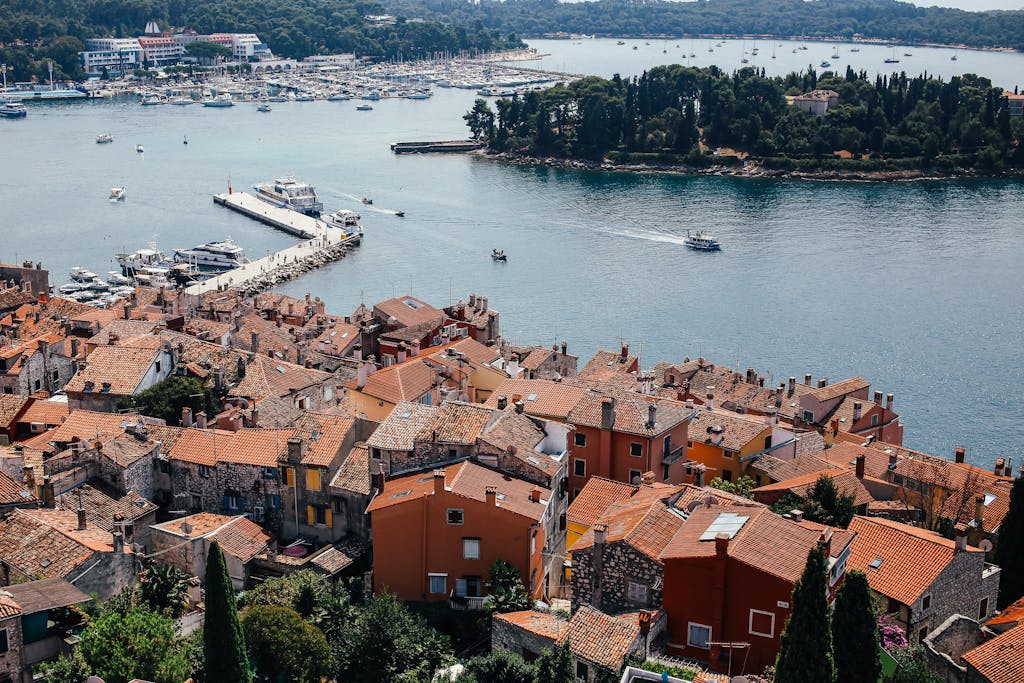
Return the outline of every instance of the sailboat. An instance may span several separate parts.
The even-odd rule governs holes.
[[[839,51],[837,46],[834,46],[833,51],[833,53],[831,57],[833,59],[839,59],[840,57]]]
[[[186,134],[183,139],[183,143],[184,145],[188,145],[188,139]]]
[[[899,63],[899,58],[897,60],[895,47],[893,47],[893,52],[891,57],[884,60],[884,63],[891,64]]]
[[[951,61],[957,61],[958,58],[955,52],[951,57]]]
[[[776,59],[775,48],[775,47],[773,44],[771,59]]]

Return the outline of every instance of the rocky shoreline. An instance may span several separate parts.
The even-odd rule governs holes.
[[[624,172],[646,174],[686,175],[749,178],[784,179],[812,181],[879,182],[908,182],[973,179],[1024,178],[1024,172],[1015,170],[996,173],[983,173],[973,169],[960,169],[950,172],[917,169],[878,171],[846,171],[832,170],[810,171],[771,169],[765,168],[756,160],[748,160],[738,165],[723,165],[699,166],[641,163],[616,163],[606,159],[599,161],[532,156],[485,150],[475,150],[469,154],[512,165],[596,171]]]
[[[305,273],[319,268],[330,263],[343,259],[360,242],[342,242],[322,249],[316,250],[312,255],[275,268],[258,277],[251,279],[241,286],[234,288],[244,293],[245,296],[252,296],[263,292],[283,283],[297,278]]]

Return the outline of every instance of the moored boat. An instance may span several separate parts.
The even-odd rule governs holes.
[[[373,110],[373,106],[366,104],[362,104],[364,105],[358,105],[356,108],[357,111],[369,111]]]
[[[346,209],[341,209],[328,215],[324,220],[328,227],[340,229],[347,234],[351,234],[355,233],[359,234],[363,234],[363,228],[360,223],[361,216],[356,212]]]
[[[22,118],[27,116],[27,110],[23,104],[19,102],[7,101],[0,101],[0,117],[9,118]]]
[[[266,102],[262,102],[257,108],[257,112],[269,112],[273,110],[270,104]]]
[[[286,176],[270,182],[255,185],[256,196],[273,205],[291,209],[312,216],[319,216],[323,209],[323,205],[316,196],[314,186],[303,182],[299,182],[292,176]]]
[[[225,240],[198,245],[189,249],[181,249],[175,250],[174,259],[176,263],[188,263],[200,266],[222,269],[231,269],[239,267],[249,262],[244,254],[244,250],[235,243],[229,236]]]
[[[224,93],[217,96],[211,100],[206,100],[202,102],[204,107],[223,108],[235,106],[233,100],[230,94]]]

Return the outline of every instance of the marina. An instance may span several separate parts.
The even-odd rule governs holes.
[[[244,192],[215,194],[212,199],[215,203],[288,233],[304,239],[322,237],[329,232],[324,223],[312,217],[293,210],[271,205],[250,194]]]

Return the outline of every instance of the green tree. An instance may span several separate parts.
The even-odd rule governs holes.
[[[219,543],[212,541],[207,557],[205,579],[205,601],[206,607],[204,631],[204,656],[207,681],[228,681],[240,683],[251,683],[252,675],[247,657],[243,633],[238,617],[234,590]]]
[[[503,613],[528,610],[533,606],[533,600],[524,586],[519,570],[504,560],[499,560],[491,567],[488,584],[490,596],[489,607],[494,613]]]
[[[995,562],[1001,569],[997,606],[1000,611],[1024,595],[1024,477],[1019,477],[1014,480],[1010,495],[1009,508],[999,528],[999,539],[995,554]]]
[[[879,649],[879,638],[877,618],[867,576],[862,572],[854,570],[847,572],[842,586],[837,593],[832,621],[832,630],[837,680],[847,683],[876,683],[882,673]]]
[[[794,509],[800,509],[808,520],[831,526],[847,528],[855,513],[854,496],[839,492],[831,477],[822,474],[808,491],[805,499],[788,492],[771,508],[778,514],[785,514]]]
[[[107,683],[126,683],[133,679],[142,679],[162,683],[179,683],[190,674],[187,660],[175,645],[175,622],[170,618],[139,608],[124,614],[116,612],[107,612],[94,621],[82,634],[79,647],[91,673],[103,678]]]
[[[384,680],[396,680],[400,676],[415,676],[428,681],[435,670],[455,662],[448,637],[431,628],[422,618],[414,614],[391,593],[372,597],[363,609],[356,611],[342,639],[343,643],[336,650],[344,659],[338,661],[339,670],[335,678],[351,683],[373,683]]]
[[[485,656],[472,658],[465,665],[465,670],[463,675],[459,677],[459,683],[518,683],[528,682],[534,679],[535,671],[534,667],[525,661],[521,655],[504,650],[496,650]]]
[[[750,477],[745,475],[740,477],[734,482],[727,481],[717,476],[709,482],[709,486],[714,488],[738,495],[751,499],[751,492],[756,486],[756,482]]]
[[[486,101],[482,99],[476,99],[473,107],[468,113],[463,116],[474,140],[488,140],[493,139],[495,119],[494,113]]]
[[[942,679],[929,670],[926,656],[922,647],[918,646],[913,648],[902,650],[892,653],[897,662],[897,666],[894,672],[885,677],[884,683],[942,683]]]
[[[83,683],[91,672],[82,655],[81,649],[74,649],[69,654],[61,656],[55,660],[40,665],[40,672],[45,683]]]
[[[328,672],[330,660],[330,650],[323,632],[303,619],[297,612],[286,607],[260,605],[249,609],[243,618],[242,623],[249,655],[261,679],[275,683],[319,683]]]
[[[146,415],[165,420],[168,424],[175,425],[180,422],[182,407],[190,407],[194,412],[205,411],[208,416],[212,416],[219,412],[219,407],[210,390],[196,378],[174,375],[128,399],[123,399],[118,402],[118,408],[124,410],[134,410]]]
[[[184,614],[189,602],[188,591],[188,576],[176,567],[172,565],[152,565],[143,572],[138,589],[138,597],[153,612],[165,614],[175,620]]]
[[[227,59],[231,57],[231,49],[227,46],[206,41],[194,41],[187,44],[185,48],[188,54],[198,59],[213,62],[219,61],[221,59]]]
[[[809,552],[805,568],[800,580],[795,583],[792,600],[792,610],[781,637],[781,646],[776,665],[775,683],[832,683],[834,676],[834,668],[829,609],[827,601],[827,576],[824,544],[819,544]]]
[[[536,667],[535,683],[565,683],[574,680],[574,663],[568,638],[561,643],[543,651],[535,663]]]

